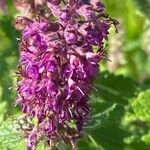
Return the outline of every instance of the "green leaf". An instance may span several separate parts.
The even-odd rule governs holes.
[[[148,111],[150,105],[149,101],[150,95],[150,90],[143,90],[145,91],[141,91],[136,97],[130,99],[130,101],[128,107],[126,107],[124,118],[122,118],[122,122],[121,124],[122,128],[126,131],[128,131],[128,134],[123,139],[124,143],[135,147],[135,149],[147,149],[148,146],[149,148],[150,142],[150,136],[149,132],[150,126],[150,122],[149,120],[150,114]]]
[[[5,150],[9,149],[16,148],[18,147],[18,145],[22,144],[20,145],[24,145],[24,141],[22,136],[21,135],[16,129],[18,126],[18,124],[12,120],[10,119],[6,120],[8,121],[3,122],[3,123],[0,127],[0,149],[4,150],[7,149]]]
[[[108,72],[102,72],[96,79],[94,84],[97,91],[94,93],[92,93],[96,96],[99,96],[104,100],[120,104],[126,104],[128,103],[128,99],[134,96],[135,94],[139,89],[139,85],[134,81],[131,78],[123,76],[124,75],[115,75]]]
[[[150,118],[150,89],[148,90],[147,90],[140,92],[138,96],[136,96],[138,97],[133,99],[132,108],[135,114],[139,119],[144,120],[149,120]]]
[[[133,98],[141,89],[139,85],[139,84],[134,81],[129,77],[126,77],[122,75],[117,75],[107,72],[101,72],[97,77],[95,80],[94,85],[95,89],[92,93],[91,97],[92,113],[92,114],[96,114],[92,119],[86,131],[87,131],[89,135],[93,138],[95,142],[93,143],[96,143],[105,149],[112,150],[118,150],[123,149],[127,146],[126,145],[123,140],[126,136],[127,138],[129,134],[128,129],[124,130],[122,125],[121,123],[124,116],[125,110],[129,103],[129,99]],[[82,148],[80,149],[84,149],[84,145],[87,145],[86,149],[95,149],[99,150],[99,148],[97,148],[96,144],[87,144],[90,142],[88,138],[84,137],[85,141],[81,140],[78,146]],[[143,147],[143,145],[140,146]],[[101,113],[98,112],[103,112]]]
[[[143,135],[141,138],[141,140],[147,144],[150,144],[150,132],[149,130],[148,134]]]
[[[98,114],[95,114],[91,119],[87,126],[85,126],[85,129],[88,130],[96,129],[101,127],[105,125],[105,123],[109,120],[111,116],[111,112],[113,112],[116,108],[117,104],[113,104],[112,106],[107,109],[103,112]]]

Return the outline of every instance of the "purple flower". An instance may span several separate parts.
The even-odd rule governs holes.
[[[91,0],[87,1],[83,0],[76,1],[74,0],[70,0],[66,2],[59,0],[45,0],[45,1],[53,16],[54,19],[43,18],[43,15],[31,20],[25,17],[19,18],[24,22],[25,26],[23,30],[20,45],[20,53],[19,68],[18,68],[20,75],[18,79],[18,84],[16,104],[20,104],[22,108],[22,112],[26,114],[28,119],[33,123],[33,127],[26,131],[26,135],[28,138],[28,144],[27,149],[31,150],[35,149],[36,145],[41,138],[44,139],[46,144],[52,147],[63,140],[72,143],[72,149],[75,149],[76,140],[83,134],[83,127],[85,123],[87,123],[90,117],[89,98],[89,94],[91,90],[91,84],[96,75],[99,70],[99,61],[104,58],[104,53],[103,40],[107,40],[108,34],[109,34],[108,30],[115,21],[103,13],[104,5],[98,0]],[[74,127],[69,125],[73,121]]]

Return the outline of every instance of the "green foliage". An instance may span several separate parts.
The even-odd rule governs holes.
[[[86,148],[87,149],[94,149],[99,150],[103,149],[110,150],[116,150],[116,149],[120,150],[127,147],[126,143],[124,142],[124,138],[128,136],[130,134],[127,129],[125,131],[124,126],[122,123],[122,117],[123,119],[125,114],[125,110],[128,104],[128,100],[136,95],[140,90],[141,89],[139,84],[132,80],[131,78],[122,76],[123,75],[117,75],[117,76],[108,72],[102,72],[95,81],[95,87],[97,91],[93,91],[91,97],[92,112],[92,116],[93,116],[87,127],[88,130],[86,130],[87,135],[85,135],[84,141],[82,140],[79,144],[81,150],[83,149],[84,150],[84,145],[87,144]],[[98,114],[97,113],[97,112],[102,112]],[[133,148],[132,144],[130,147]]]
[[[9,4],[8,7],[6,15],[2,15],[0,14],[0,56],[0,103],[5,103],[5,110],[3,113],[3,117],[4,117],[16,111],[13,109],[14,103],[15,95],[13,90],[15,89],[15,84],[14,71],[17,65],[18,54],[18,50],[17,41],[16,39],[19,35],[16,31],[13,24],[14,14],[14,9],[11,1],[6,2]]]
[[[116,104],[113,104],[112,106],[107,109],[103,112],[98,114],[93,115],[87,126],[85,126],[85,129],[88,130],[96,129],[101,127],[105,125],[105,124],[110,118],[111,112],[113,112],[116,108]]]
[[[126,137],[124,138],[124,142],[127,144],[131,144],[135,146],[138,143],[140,143],[140,145],[150,145],[150,125],[149,116],[150,118],[149,108],[150,90],[144,90],[146,91],[142,91],[137,95],[138,96],[131,99],[130,100],[130,105],[128,106],[128,110],[130,111],[126,111],[126,113],[122,121],[122,124],[125,130],[127,130],[128,128],[129,133],[128,137]]]
[[[21,137],[21,132],[20,134],[18,130],[17,132],[17,129],[19,125],[17,123],[10,119],[6,120],[8,121],[3,122],[1,126],[0,127],[0,149],[3,150],[14,149],[19,150],[20,145],[21,145],[23,149],[23,145],[25,145],[25,143],[22,136]]]
[[[107,101],[116,102],[120,104],[127,104],[129,98],[134,96],[134,95],[139,89],[138,83],[137,83],[130,78],[129,77],[125,77],[122,75],[115,75],[111,73],[107,72],[101,72],[96,79],[94,84],[96,89],[99,91],[94,93],[96,94],[96,95],[101,97],[102,98]],[[128,89],[128,91],[125,90]]]
[[[140,93],[139,94],[137,98],[133,99],[132,106],[132,108],[134,112],[138,119],[139,118],[141,120],[146,120],[144,121],[149,120],[150,120],[150,90],[145,90],[147,91],[144,91]]]

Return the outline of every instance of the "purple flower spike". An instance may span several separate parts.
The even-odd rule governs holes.
[[[87,123],[90,117],[89,98],[89,94],[91,90],[93,80],[96,76],[99,69],[99,61],[105,57],[103,41],[107,39],[109,33],[108,31],[112,24],[116,25],[114,20],[104,13],[104,5],[98,0],[45,0],[45,4],[51,13],[49,14],[50,18],[44,17],[45,15],[39,16],[31,20],[26,17],[21,17],[17,23],[24,22],[24,27],[22,34],[20,45],[20,57],[18,71],[19,76],[18,80],[17,97],[16,104],[20,104],[22,108],[22,112],[26,114],[27,119],[33,124],[30,128],[24,132],[28,140],[27,150],[34,150],[40,139],[44,139],[45,143],[51,148],[55,146],[63,140],[65,142],[70,143],[73,150],[76,150],[76,143],[83,133],[83,127],[85,123]]]

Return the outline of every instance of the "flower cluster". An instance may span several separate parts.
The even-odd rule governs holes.
[[[48,146],[52,147],[57,145],[62,140],[72,146],[72,149],[76,149],[76,140],[82,135],[83,125],[90,119],[90,112],[88,99],[89,93],[91,90],[93,78],[94,78],[99,70],[99,61],[105,57],[103,40],[108,38],[108,30],[113,23],[115,25],[116,22],[104,13],[104,5],[98,0],[70,0],[66,1],[60,0],[48,0],[44,2],[51,13],[52,19],[48,19],[40,16],[32,20],[26,17],[21,17],[19,20],[23,21],[25,26],[22,32],[22,35],[20,43],[20,57],[18,71],[19,76],[18,81],[17,98],[16,103],[21,105],[23,114],[24,112],[34,125],[25,132],[28,139],[27,150],[34,150],[38,142],[41,138],[45,140]],[[20,21],[16,22],[20,24]]]

